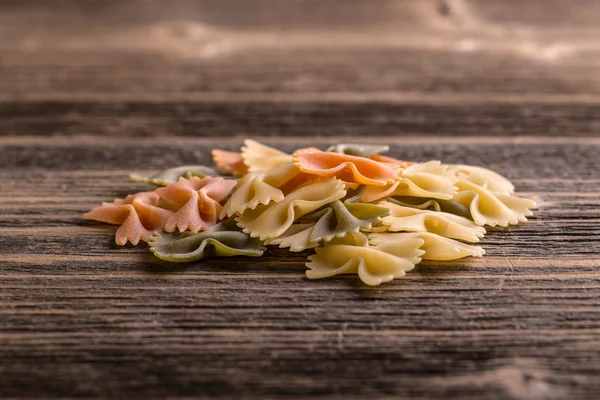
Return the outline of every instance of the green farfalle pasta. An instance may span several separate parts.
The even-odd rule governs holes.
[[[429,210],[448,213],[463,217],[472,220],[471,213],[469,207],[463,205],[454,200],[430,199],[424,199],[419,197],[397,196],[387,198],[387,201],[398,205],[415,208],[423,210]]]
[[[200,165],[186,165],[168,169],[159,173],[149,176],[142,176],[134,173],[130,174],[130,178],[136,182],[149,184],[157,186],[166,186],[170,183],[177,182],[181,178],[191,179],[193,177],[197,177],[201,178],[208,177],[219,177],[222,175],[213,168]]]
[[[290,248],[290,251],[300,251],[315,247],[320,243],[343,237],[349,233],[355,233],[361,230],[368,229],[381,222],[382,218],[391,214],[388,208],[372,204],[354,203],[352,197],[343,202],[338,199],[325,208],[304,216],[299,223],[292,226],[277,238],[269,240],[267,244],[278,245],[282,248]]]
[[[212,257],[248,256],[255,257],[261,256],[265,249],[259,240],[255,239],[244,233],[238,228],[234,221],[230,220],[219,224],[210,230],[198,233],[187,232],[183,233],[169,233],[157,230],[149,243],[150,249],[154,255],[163,260],[174,262],[190,262]]]
[[[377,155],[389,151],[389,145],[380,145],[358,144],[338,144],[329,147],[326,151],[329,152],[340,153],[348,155],[368,158],[373,155]]]

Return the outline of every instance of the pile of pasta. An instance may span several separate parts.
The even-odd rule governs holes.
[[[119,225],[115,240],[118,245],[146,243],[157,258],[174,262],[191,262],[209,257],[228,256],[262,256],[267,246],[276,246],[298,252],[311,249],[315,253],[307,257],[307,278],[322,278],[342,274],[357,274],[366,285],[376,285],[403,276],[423,260],[454,260],[466,257],[482,257],[484,249],[476,245],[486,232],[484,226],[506,226],[526,221],[536,203],[532,200],[515,196],[513,184],[501,175],[483,167],[444,164],[439,161],[409,162],[382,155],[389,146],[340,144],[323,151],[315,148],[300,149],[290,155],[252,140],[246,140],[240,153],[215,149],[211,154],[218,169],[197,165],[180,166],[152,176],[131,175],[133,180],[157,186],[156,190],[137,193],[102,205],[85,214],[86,219]]]

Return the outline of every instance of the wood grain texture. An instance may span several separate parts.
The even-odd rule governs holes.
[[[597,139],[480,139],[473,141],[445,138],[436,140],[373,138],[369,141],[391,143],[394,156],[488,165],[510,177],[541,205],[529,223],[508,229],[492,228],[482,243],[488,254],[482,259],[450,263],[424,263],[400,281],[376,289],[363,286],[352,276],[312,282],[303,277],[305,253],[293,254],[274,248],[261,259],[236,258],[173,266],[152,257],[145,246],[121,248],[114,244],[114,228],[82,220],[81,214],[99,202],[147,187],[128,181],[127,172],[145,158],[152,161],[143,169],[148,172],[178,161],[207,163],[211,140],[147,138],[140,146],[130,139],[103,140],[90,136],[65,139],[35,138],[0,138],[3,157],[0,174],[3,197],[0,209],[0,243],[3,253],[0,297],[3,379],[0,394],[14,397],[50,393],[56,396],[169,396],[253,397],[367,395],[380,397],[404,395],[419,398],[445,396],[505,398],[541,398],[584,397],[597,389],[600,349],[600,264],[597,244],[600,238],[598,157]],[[307,144],[304,138],[271,139],[269,143],[287,150]],[[241,139],[231,139],[219,144],[228,150],[240,146]],[[332,140],[312,139],[310,143],[324,148]],[[555,164],[563,165],[558,175]]]
[[[91,1],[59,0],[0,0],[0,398],[224,398],[341,398],[592,399],[600,390],[600,95],[599,2],[587,0],[518,1],[298,0],[171,0]],[[522,195],[533,198],[540,204],[530,222],[512,228],[491,228],[482,242],[487,256],[458,262],[424,262],[400,280],[375,288],[364,286],[353,276],[309,282],[304,276],[306,252],[295,254],[272,248],[261,259],[232,258],[173,265],[154,258],[145,245],[120,247],[114,243],[114,228],[81,219],[83,213],[99,203],[149,188],[128,179],[129,172],[153,172],[180,164],[210,163],[210,148],[236,149],[248,135],[284,150],[349,141],[391,144],[391,155],[421,161],[430,159],[487,166],[509,177]]]

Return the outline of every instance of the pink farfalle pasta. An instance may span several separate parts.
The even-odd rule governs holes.
[[[293,155],[293,159],[296,166],[303,172],[323,177],[335,177],[346,182],[379,186],[384,186],[397,180],[402,170],[400,166],[393,164],[387,164],[360,157],[337,153],[325,152],[312,148],[297,150]]]
[[[241,153],[222,150],[218,149],[214,149],[211,153],[213,158],[213,160],[219,169],[223,173],[240,177],[245,175],[248,171],[248,167],[244,163]]]
[[[108,223],[111,224],[121,225],[117,230],[115,238],[115,242],[119,245],[125,245],[128,241],[135,246],[141,241],[148,242],[152,237],[154,231],[158,229],[162,229],[169,218],[173,215],[173,211],[161,208],[156,205],[159,203],[159,195],[154,192],[142,192],[136,194],[130,195],[123,199],[115,199],[113,203],[103,203],[103,205],[95,208],[84,215],[85,219]]]
[[[220,201],[227,197],[235,185],[235,181],[209,177],[201,178],[194,177],[190,179],[180,178],[178,182],[170,184],[166,187],[155,190],[163,201],[165,208],[175,211],[166,222],[163,229],[168,232],[187,231],[197,232],[211,228],[218,222],[221,209]]]

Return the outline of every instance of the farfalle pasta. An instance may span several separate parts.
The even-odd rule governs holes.
[[[469,219],[459,216],[439,211],[421,210],[421,209],[402,206],[389,202],[383,202],[379,205],[390,210],[391,215],[384,217],[378,230],[379,231],[397,232],[401,231],[410,232],[429,232],[441,236],[471,242],[477,242],[484,237],[486,230]]]
[[[259,207],[253,210],[248,210],[236,218],[238,225],[243,228],[244,232],[250,234],[251,237],[258,237],[262,240],[275,238],[283,233],[292,225],[294,221],[306,214],[343,197],[346,193],[342,182],[334,179],[321,180],[300,188],[287,196],[280,202],[265,206]]]
[[[448,165],[448,171],[460,180],[472,182],[489,190],[496,193],[513,194],[515,189],[514,185],[506,178],[495,172],[486,168],[466,165]]]
[[[250,172],[254,172],[274,168],[292,162],[292,156],[276,149],[262,144],[250,139],[244,141],[245,146],[242,147],[241,151],[241,155],[245,164],[248,168]]]
[[[412,270],[421,260],[420,256],[425,252],[420,249],[424,242],[420,239],[416,238],[396,243],[373,246],[367,245],[357,246],[353,240],[341,240],[336,243],[331,243],[316,249],[316,255],[309,256],[307,278],[315,279],[329,277],[340,274],[358,274],[361,280],[368,285],[375,286],[380,284],[405,275],[407,271]]]
[[[480,225],[499,226],[505,227],[527,221],[527,217],[533,215],[530,209],[536,206],[535,201],[503,193],[495,193],[484,187],[468,181],[460,180],[457,184],[459,191],[452,199],[469,208],[472,217],[476,224]]]
[[[419,163],[413,164],[401,170],[401,176],[396,180],[382,187],[374,186],[368,186],[361,200],[367,202],[377,201],[392,196],[407,196],[437,199],[452,199],[453,195],[457,193],[458,189],[455,185],[458,179],[448,171],[448,167],[442,164],[438,161],[431,161],[424,163]],[[400,166],[396,164],[388,164]]]
[[[229,195],[229,194],[237,182],[218,178],[207,177],[203,178],[194,177],[190,179],[180,178],[178,182],[170,184],[166,187],[157,189],[156,192],[163,201],[163,207],[175,211],[165,223],[164,230],[168,232],[187,231],[197,232],[211,228],[218,222],[220,212],[222,207],[219,202]]]
[[[390,164],[395,164],[401,166],[402,168],[406,168],[412,165],[416,164],[416,162],[410,161],[401,160],[394,158],[378,154],[374,154],[369,157],[370,159],[375,161],[382,162]]]
[[[238,183],[235,191],[223,207],[220,216],[224,218],[243,213],[249,209],[254,209],[260,205],[266,205],[272,202],[277,202],[282,201],[284,197],[284,193],[280,188],[296,178],[301,172],[294,164],[288,163],[267,170],[250,173],[243,177]],[[306,181],[302,173],[303,183]]]
[[[472,220],[470,210],[469,208],[453,200],[433,199],[425,199],[417,197],[403,196],[398,196],[394,197],[389,197],[386,201],[399,205],[424,210],[428,210],[448,213],[466,218]]]
[[[381,163],[366,158],[337,153],[325,152],[312,148],[297,150],[293,155],[293,160],[296,166],[302,171],[306,173],[323,177],[335,177],[347,182],[352,182],[360,184],[380,186],[384,186],[398,180],[401,169],[398,165]]]
[[[173,214],[173,211],[157,207],[160,200],[159,194],[152,192],[143,192],[127,196],[125,199],[116,199],[111,203],[104,203],[99,207],[93,209],[84,215],[84,219],[120,225],[116,232],[115,241],[118,245],[124,245],[128,242],[136,246],[140,241],[149,241],[155,230],[163,229],[166,222]]]
[[[197,233],[189,232],[179,233],[155,232],[149,243],[150,249],[154,255],[163,260],[175,262],[189,262],[211,257],[251,256],[256,257],[261,256],[265,249],[259,240],[251,238],[242,232],[232,220],[219,223],[207,231]]]
[[[192,177],[191,179],[180,178],[177,182],[171,183],[152,192],[144,192],[128,196],[124,199],[117,199],[112,203],[105,203],[84,215],[85,219],[121,225],[116,234],[115,240],[118,245],[124,245],[128,242],[136,246],[140,241],[149,242],[155,230],[163,230],[167,232],[182,231],[188,231],[196,232],[210,228],[216,224],[221,206],[219,202],[228,195],[236,182],[217,178],[208,177],[202,178]]]
[[[130,174],[130,178],[136,182],[149,184],[157,186],[166,186],[171,183],[177,182],[181,178],[191,179],[193,177],[198,177],[202,178],[207,176],[214,177],[221,175],[217,171],[212,168],[200,165],[186,165],[168,169],[159,173],[149,176],[142,176],[134,173]]]
[[[240,177],[245,175],[248,171],[248,167],[245,163],[241,153],[233,152],[217,149],[213,149],[211,153],[213,158],[214,162],[222,173],[226,174]]]
[[[339,153],[353,156],[364,157],[369,158],[380,154],[389,151],[389,145],[380,145],[358,144],[344,144],[331,145],[326,151],[328,152]]]
[[[392,246],[395,245],[400,245],[408,240],[419,239],[424,242],[419,249],[423,250],[422,258],[427,260],[448,261],[455,260],[467,257],[480,257],[484,255],[485,251],[482,247],[466,244],[459,241],[432,233],[426,232],[414,232],[412,233],[374,233],[369,235],[369,244],[381,246],[386,245]]]
[[[151,191],[136,193],[95,208],[84,215],[85,219],[119,225],[114,240],[118,245],[148,243],[150,250],[156,257],[169,262],[195,262],[209,257],[260,256],[272,245],[294,252],[313,252],[308,258],[306,276],[311,279],[324,278],[342,274],[356,274],[366,285],[377,285],[403,276],[422,260],[453,261],[466,257],[482,257],[485,253],[484,248],[471,244],[481,241],[486,233],[484,226],[505,226],[525,222],[535,206],[535,201],[516,196],[514,185],[503,176],[484,167],[428,161],[403,160],[381,154],[389,150],[388,145],[346,144],[332,145],[325,151],[310,147],[299,149],[291,155],[252,140],[246,140],[240,152],[213,149],[212,156],[217,168],[194,165],[176,167],[151,176],[131,175],[135,181],[161,187]]]
[[[343,202],[339,200],[333,202],[325,208],[304,216],[300,222],[293,225],[275,239],[270,239],[267,244],[279,245],[282,249],[288,247],[292,251],[300,251],[315,247],[322,242],[328,242],[336,238],[341,238],[350,233],[354,233],[371,228],[372,225],[380,223],[382,218],[390,214],[389,208],[363,203],[358,204],[354,203],[352,197]]]

